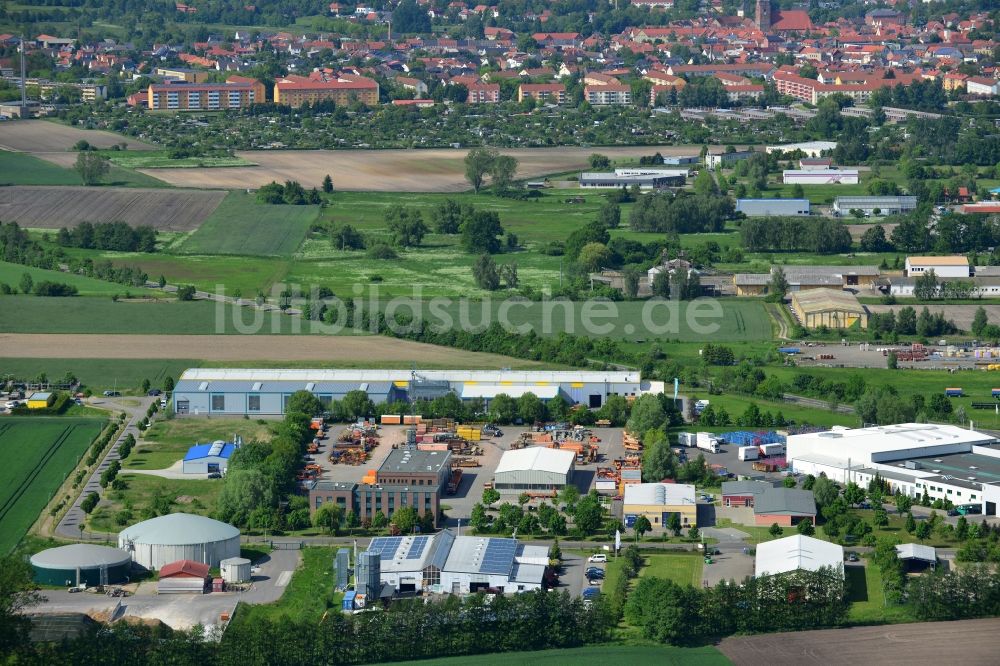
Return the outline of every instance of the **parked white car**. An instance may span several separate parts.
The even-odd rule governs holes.
[[[588,561],[592,563],[606,563],[608,560],[607,555],[603,553],[596,553],[589,557]]]

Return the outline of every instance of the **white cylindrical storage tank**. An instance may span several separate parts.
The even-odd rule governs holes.
[[[238,529],[228,524],[202,516],[182,513],[175,513],[143,521],[125,529],[119,535],[118,543],[120,548],[131,552],[135,563],[150,570],[157,570],[165,564],[185,559],[203,563],[217,568],[222,560],[240,556],[240,533]]]
[[[227,583],[242,583],[251,581],[251,563],[249,559],[238,557],[224,559],[220,563],[220,571],[222,579]]]

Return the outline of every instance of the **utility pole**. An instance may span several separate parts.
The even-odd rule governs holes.
[[[26,78],[25,55],[25,42],[22,34],[19,41],[21,80],[21,117],[24,118],[26,103]]]

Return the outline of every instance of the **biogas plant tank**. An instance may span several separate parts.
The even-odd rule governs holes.
[[[240,531],[232,525],[202,516],[182,513],[175,513],[140,522],[122,531],[118,540],[119,548],[131,552],[135,563],[149,570],[157,570],[165,564],[185,559],[203,563],[217,569],[222,560],[240,556]]]
[[[32,556],[30,562],[34,572],[34,581],[41,584],[73,586],[83,584],[94,586],[105,584],[119,584],[128,582],[132,565],[132,554],[121,549],[89,544],[72,544],[42,551]]]

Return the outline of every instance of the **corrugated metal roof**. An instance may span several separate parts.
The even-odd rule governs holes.
[[[412,377],[412,369],[267,369],[214,368],[191,368],[182,373],[181,381],[259,381],[300,382],[304,385],[310,381],[387,382],[409,382]],[[474,382],[500,383],[507,381],[514,383],[559,382],[625,383],[640,381],[640,371],[591,371],[581,370],[559,371],[535,370],[526,371],[514,370],[416,370],[421,379],[442,380],[459,383]]]
[[[190,447],[184,458],[185,461],[197,460],[209,457],[218,457],[228,459],[232,454],[235,449],[235,445],[231,443],[221,442],[217,442],[209,444],[198,444]]]
[[[633,484],[625,486],[624,505],[650,505],[669,506],[692,505],[696,504],[694,485],[688,484],[643,483],[639,484]]]
[[[504,452],[494,474],[508,472],[531,471],[541,471],[562,474],[567,474],[575,461],[575,454],[568,450],[552,449],[544,447],[530,447],[518,450],[512,450]]]
[[[119,543],[126,541],[157,545],[186,545],[222,541],[239,537],[240,531],[231,525],[207,517],[183,513],[174,513],[140,522],[125,529],[119,535]]]
[[[784,538],[760,543],[756,549],[755,577],[803,570],[816,571],[823,567],[840,568],[842,575],[844,551],[842,546],[803,535],[795,535]]]
[[[854,312],[862,315],[866,311],[854,295],[841,290],[820,288],[793,292],[792,297],[793,303],[797,304],[805,313],[823,312],[832,310]]]
[[[540,399],[547,400],[555,398],[559,392],[559,387],[555,385],[542,386],[532,385],[517,385],[477,384],[465,384],[462,388],[461,398],[466,399],[480,398],[491,399],[502,393],[512,398],[518,398],[530,392]]]
[[[781,515],[815,516],[817,512],[814,495],[811,491],[794,488],[772,487],[756,498],[754,504],[754,514]]]

